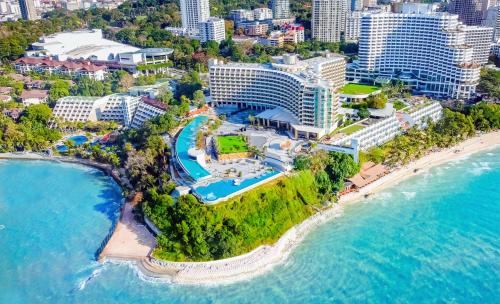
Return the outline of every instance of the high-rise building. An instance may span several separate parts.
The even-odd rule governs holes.
[[[200,39],[202,42],[211,41],[215,41],[219,43],[225,39],[225,24],[224,19],[214,17],[210,17],[208,20],[200,23]]]
[[[297,55],[286,55],[272,63],[264,64],[230,63],[226,64],[217,60],[210,60],[209,66],[211,101],[216,106],[234,106],[267,110],[255,117],[262,120],[268,126],[272,125],[290,130],[296,136],[318,138],[336,128],[338,111],[340,104],[337,90],[345,84],[345,57],[329,54],[324,57],[318,57],[302,61],[298,60]]]
[[[289,0],[272,0],[272,9],[273,17],[276,19],[283,19],[290,18],[290,7]]]
[[[249,10],[239,9],[237,10],[231,10],[229,14],[230,20],[231,18],[234,22],[236,27],[240,22],[249,21],[253,21],[254,19],[254,12]]]
[[[351,4],[350,9],[352,11],[359,11],[363,9],[363,0],[351,0]]]
[[[312,36],[313,38],[323,42],[338,42],[344,39],[347,16],[349,12],[350,4],[347,0],[312,0]]]
[[[257,8],[253,10],[254,18],[254,20],[266,20],[273,19],[273,13],[271,9],[267,8]]]
[[[458,16],[445,13],[407,14],[382,13],[375,14],[363,14],[361,21],[361,32],[359,42],[359,59],[348,66],[347,73],[347,79],[351,81],[386,81],[397,79],[405,82],[413,88],[427,94],[455,98],[469,98],[473,96],[479,80],[480,66],[485,63],[493,30],[491,28],[471,27],[465,26],[458,20]]]
[[[182,22],[182,27],[186,29],[188,35],[198,35],[200,23],[206,21],[210,16],[209,0],[180,0],[180,6]]]
[[[362,17],[363,12],[361,11],[353,11],[349,13],[349,14],[346,21],[345,36],[345,40],[348,41],[358,41],[360,33],[361,15]]]
[[[26,20],[32,20],[39,19],[39,17],[36,12],[35,5],[33,0],[19,0],[19,4],[21,12],[22,18]]]
[[[483,26],[490,27],[494,28],[493,41],[496,42],[500,39],[500,6],[494,6],[489,8],[487,12],[486,17],[483,21]]]
[[[363,0],[363,7],[367,8],[372,7],[376,7],[377,5],[377,0]]]
[[[448,7],[448,11],[453,14],[457,14],[460,21],[467,25],[480,25],[484,16],[489,5],[489,0],[451,0]]]

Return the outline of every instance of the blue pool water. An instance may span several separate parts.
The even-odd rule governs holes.
[[[75,146],[79,146],[87,142],[88,140],[88,138],[86,136],[82,135],[76,135],[68,138],[68,140],[75,142]]]
[[[243,180],[238,184],[234,184],[234,179],[230,179],[222,180],[209,184],[205,186],[201,186],[194,189],[194,192],[200,196],[203,201],[209,203],[221,198],[225,197],[231,194],[249,187],[257,183],[267,179],[280,173],[281,172],[275,171],[270,171],[256,177]]]
[[[68,137],[67,140],[70,140],[74,142],[76,147],[82,145],[88,141],[88,139],[86,136],[82,135],[76,135],[74,136]],[[63,144],[59,145],[55,148],[60,152],[66,152],[69,150],[67,146]]]
[[[189,149],[195,146],[196,140],[196,136],[197,132],[203,123],[209,119],[205,116],[198,116],[187,124],[180,133],[175,144],[176,154],[177,152],[178,159],[183,167],[191,177],[195,180],[199,180],[210,176],[210,173],[205,169],[195,160],[189,157],[188,152]]]
[[[0,303],[333,303],[497,303],[500,292],[500,149],[445,164],[377,194],[364,202],[346,207],[342,216],[319,227],[293,252],[286,263],[261,276],[236,284],[217,286],[181,286],[149,282],[139,277],[132,266],[109,264],[100,265],[93,261],[93,253],[111,225],[119,205],[119,191],[110,179],[95,171],[75,166],[38,162],[34,163],[10,161],[0,163],[0,280]]]

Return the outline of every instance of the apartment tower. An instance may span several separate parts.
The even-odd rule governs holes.
[[[186,29],[189,35],[198,35],[200,23],[208,20],[210,16],[209,0],[180,0],[180,4],[182,23],[182,27]]]
[[[346,0],[312,0],[312,38],[322,42],[337,42],[344,40],[347,17],[349,14],[351,3]]]

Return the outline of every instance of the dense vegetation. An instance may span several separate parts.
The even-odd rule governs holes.
[[[478,87],[478,91],[486,93],[495,98],[500,98],[500,71],[485,68],[481,70],[481,75],[480,82]]]
[[[413,160],[423,156],[434,148],[445,148],[450,147],[460,142],[473,135],[478,131],[488,131],[500,129],[500,105],[481,103],[467,109],[466,114],[445,109],[443,118],[436,123],[428,122],[428,128],[424,129],[413,128],[409,130],[404,134],[398,136],[393,140],[380,147],[376,147],[370,150],[367,155],[363,155],[363,159],[369,159],[379,162],[385,162],[391,165],[406,164]]]
[[[359,166],[347,155],[333,152],[329,153],[320,152],[316,155],[301,157],[297,163],[298,172],[291,177],[267,184],[223,203],[212,206],[201,204],[191,195],[183,196],[174,201],[170,195],[155,188],[150,189],[145,196],[143,207],[144,212],[162,232],[158,238],[158,247],[155,251],[155,256],[163,259],[183,261],[188,260],[198,261],[224,258],[245,253],[263,244],[271,244],[292,226],[299,223],[315,212],[325,201],[332,199],[334,192],[343,189],[343,179],[358,172]]]
[[[158,246],[154,253],[156,257],[171,260],[208,260],[224,258],[245,253],[263,244],[270,244],[277,240],[281,235],[294,225],[302,221],[314,213],[313,206],[321,203],[310,171],[304,171],[290,178],[285,178],[271,184],[265,185],[221,204],[211,206],[200,204],[192,195],[182,196],[174,203],[173,199],[167,194],[159,194],[154,188],[148,192],[144,206],[144,213],[150,217],[163,234],[158,237]]]
[[[99,9],[79,10],[71,12],[59,10],[48,13],[45,19],[34,21],[25,21],[5,22],[0,25],[0,62],[7,62],[20,57],[29,44],[35,42],[40,36],[57,32],[85,28],[102,28],[107,38],[140,47],[167,47],[175,49],[171,59],[174,66],[180,69],[187,70],[206,71],[209,57],[223,57],[236,61],[262,62],[269,61],[271,56],[278,55],[284,52],[295,52],[305,57],[311,57],[316,52],[327,49],[336,52],[343,51],[347,53],[354,53],[358,47],[354,44],[322,43],[315,41],[309,41],[293,45],[287,45],[283,48],[269,47],[258,44],[253,45],[249,43],[235,44],[231,38],[233,29],[232,22],[227,23],[228,39],[220,44],[213,42],[209,42],[202,45],[199,41],[173,35],[163,28],[170,26],[180,26],[181,22],[178,2],[170,0],[127,1],[116,9],[111,10]],[[252,8],[266,6],[265,2],[253,0],[239,1],[222,0],[211,2],[212,15],[226,16],[229,10],[235,8]],[[299,19],[308,23],[307,16],[311,15],[307,11],[301,0],[291,6],[300,10]]]
[[[37,151],[41,151],[47,148],[53,143],[61,138],[61,133],[48,127],[48,123],[52,116],[52,112],[48,106],[44,104],[28,106],[17,123],[12,119],[0,113],[0,152],[10,152],[28,150]]]

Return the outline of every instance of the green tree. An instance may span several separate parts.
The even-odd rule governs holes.
[[[49,96],[50,100],[54,102],[63,97],[71,95],[70,94],[70,87],[68,82],[64,80],[55,80],[51,85],[49,91]]]

